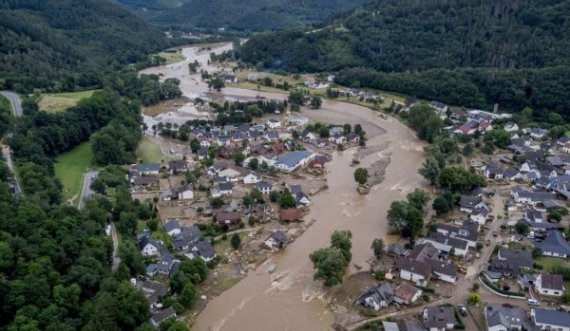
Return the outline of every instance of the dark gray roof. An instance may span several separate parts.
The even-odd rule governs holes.
[[[542,323],[554,326],[570,328],[570,313],[561,311],[554,310],[538,309],[533,309],[533,320],[537,323]]]
[[[272,184],[266,181],[261,181],[257,183],[256,182],[256,187],[261,190],[262,189],[270,189],[274,186]]]
[[[498,255],[500,259],[505,260],[516,260],[521,267],[531,268],[533,264],[532,261],[532,252],[529,250],[516,249],[506,248],[503,247],[499,249]]]
[[[427,263],[413,260],[409,258],[398,258],[395,263],[395,268],[399,270],[404,270],[413,273],[417,274],[422,275],[427,278],[431,273],[432,269],[430,265]]]
[[[148,163],[144,164],[136,164],[135,169],[139,172],[144,172],[159,171],[161,166],[157,163]]]
[[[219,189],[222,191],[231,191],[233,187],[233,185],[229,182],[219,183]]]
[[[432,266],[432,271],[434,272],[453,277],[457,277],[457,272],[455,267],[453,263],[449,262],[445,262],[434,259],[430,259],[425,262],[428,263]]]
[[[169,318],[177,316],[176,315],[176,311],[171,307],[164,309],[155,313],[153,313],[151,318],[152,320],[155,324],[159,324]]]
[[[357,299],[357,303],[364,304],[366,298],[371,297],[377,302],[385,301],[389,305],[393,300],[394,293],[394,289],[389,283],[385,283],[369,290],[363,294]]]
[[[475,196],[461,195],[460,200],[460,206],[463,207],[468,208],[472,208],[476,206],[478,204],[482,202],[482,198],[478,196]]]
[[[179,221],[177,220],[172,220],[164,224],[164,229],[167,233],[173,230],[177,229],[181,229],[181,226]]]
[[[539,243],[535,243],[535,246],[539,247],[543,252],[550,252],[554,253],[570,255],[570,246],[560,231],[556,230],[549,230],[547,234],[546,238],[543,242]]]
[[[485,307],[485,318],[488,328],[501,325],[508,329],[515,328],[513,327],[526,325],[525,320],[525,312],[520,308],[507,305],[490,304]]]
[[[139,186],[140,185],[146,185],[158,183],[158,177],[154,175],[149,175],[147,176],[139,176],[134,178],[133,181],[133,185]]]
[[[205,241],[200,241],[195,246],[200,256],[206,259],[212,258],[216,256],[216,252],[209,242]]]
[[[277,158],[277,163],[284,164],[289,167],[293,167],[297,165],[301,160],[306,158],[310,156],[312,152],[306,151],[295,151],[288,153],[279,155]]]
[[[467,249],[468,243],[466,240],[457,237],[447,236],[441,233],[438,232],[429,237],[424,239],[425,240],[433,241],[441,244],[450,246],[457,249],[461,249],[463,250]]]
[[[286,234],[282,231],[278,230],[271,233],[270,238],[273,238],[276,242],[280,244],[284,244],[287,243],[287,239],[288,241]]]
[[[429,307],[425,308],[424,313],[424,325],[428,328],[435,328],[439,329],[446,328],[447,324],[456,324],[454,309],[452,306],[439,306],[437,307]]]

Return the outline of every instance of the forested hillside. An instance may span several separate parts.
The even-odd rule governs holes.
[[[160,31],[124,9],[105,0],[66,0],[50,1],[28,0],[0,0],[0,87],[29,93],[34,88],[44,88],[50,91],[73,90],[83,88],[100,87],[103,72],[116,70],[127,64],[146,60],[149,53],[166,47],[166,41]]]
[[[542,109],[548,108],[562,112],[569,110],[570,91],[566,88],[570,79],[570,59],[567,55],[570,48],[570,0],[564,0],[431,0],[425,1],[403,0],[381,0],[376,4],[365,9],[357,9],[351,14],[331,22],[326,28],[315,32],[291,31],[261,34],[250,39],[241,50],[240,55],[242,59],[259,67],[296,72],[336,71],[343,70],[337,78],[341,83],[356,86],[367,86],[396,91],[430,99],[439,99],[453,104],[481,107],[497,102],[504,108],[515,110],[528,105]],[[365,69],[347,70],[360,67]]]
[[[218,0],[214,1],[208,0],[116,0],[140,15],[161,26],[187,29],[196,28],[212,29],[225,28],[240,30],[257,30],[255,31],[282,29],[288,27],[297,27],[301,25],[319,22],[331,15],[355,8],[365,3],[369,4],[370,0],[243,0]]]

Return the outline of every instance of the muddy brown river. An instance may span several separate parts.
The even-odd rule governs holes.
[[[357,272],[355,265],[367,268],[367,261],[373,256],[370,246],[373,239],[387,236],[386,212],[391,202],[403,198],[409,191],[426,184],[417,171],[423,161],[422,144],[416,138],[414,132],[392,117],[381,117],[378,113],[362,106],[327,100],[323,100],[322,108],[318,110],[303,109],[302,115],[314,120],[335,124],[361,124],[368,135],[367,149],[374,151],[361,158],[361,166],[367,166],[382,158],[390,157],[383,182],[373,187],[368,195],[362,196],[357,193],[353,175],[354,169],[350,164],[356,153],[356,148],[334,153],[332,161],[326,165],[328,189],[312,197],[310,212],[306,219],[316,219],[315,223],[282,253],[271,258],[265,263],[276,262],[278,266],[274,274],[267,274],[265,265],[251,272],[239,283],[210,302],[198,316],[192,329],[201,331],[314,330],[330,330],[334,320],[334,314],[326,309],[326,292],[319,283],[314,281],[312,264],[308,256],[312,251],[329,245],[329,238],[333,231],[348,229],[353,233],[352,259],[349,272]],[[202,63],[210,56],[207,52],[197,53],[197,47],[189,47],[182,50],[188,59],[184,62],[145,70],[144,73],[162,73],[165,78],[176,77],[181,80],[181,88],[186,96],[193,97],[204,94],[208,90],[196,75],[188,76],[187,64],[195,59]],[[260,96],[270,99],[285,99],[286,94],[266,93],[235,88],[226,88],[220,93],[230,98],[244,98]],[[229,49],[232,44],[222,44],[212,50]]]

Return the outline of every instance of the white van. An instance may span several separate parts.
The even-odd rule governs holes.
[[[536,299],[529,298],[528,301],[527,299],[529,305],[532,306],[540,306],[539,300],[538,302]]]

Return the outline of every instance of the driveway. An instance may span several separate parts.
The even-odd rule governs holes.
[[[81,195],[79,203],[78,208],[81,209],[85,206],[85,201],[90,198],[93,194],[94,193],[90,187],[92,182],[97,176],[99,173],[99,171],[88,171],[84,176],[82,189],[81,191]]]

